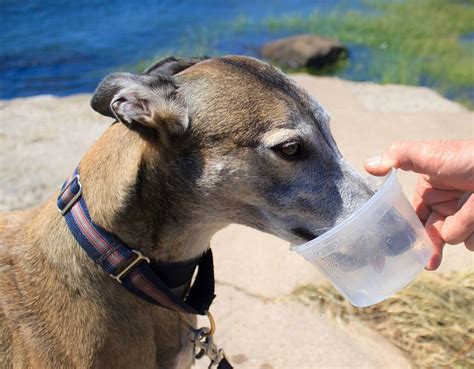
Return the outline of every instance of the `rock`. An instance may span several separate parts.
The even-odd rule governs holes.
[[[340,58],[344,58],[348,56],[348,50],[341,42],[336,39],[325,38],[315,35],[298,35],[281,39],[265,44],[261,50],[263,56],[272,61],[283,66],[287,66],[293,68],[300,68],[307,67],[320,69],[324,67],[335,63]]]

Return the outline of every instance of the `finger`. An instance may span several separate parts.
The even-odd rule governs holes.
[[[418,177],[418,178],[412,203],[416,213],[424,225],[428,217],[432,210],[425,203],[422,198],[422,194],[426,189],[426,188],[431,186],[431,184],[427,183],[423,175]]]
[[[443,216],[446,217],[453,215],[458,211],[458,205],[459,201],[458,199],[454,199],[454,200],[447,201],[431,205],[431,209],[437,212]]]
[[[465,240],[465,245],[468,250],[473,251],[474,251],[474,233],[470,233],[472,234]]]
[[[433,145],[437,145],[434,143],[426,143],[402,142],[404,141],[394,143],[380,156],[368,159],[365,164],[366,170],[370,173],[376,175],[384,175],[392,168],[398,168],[409,171],[414,171],[423,174],[432,174],[436,173],[433,169],[433,162],[439,161],[438,156],[434,161]]]
[[[408,171],[413,171],[430,176],[431,180],[441,184],[445,184],[450,188],[458,188],[462,190],[474,190],[474,183],[472,153],[474,145],[474,140],[466,140],[462,141],[444,141],[422,142],[397,142],[391,145],[382,155],[368,159],[365,163],[365,169],[370,173],[374,175],[385,175],[392,168],[399,168]]]
[[[420,220],[423,224],[424,225],[429,216],[431,212],[431,211],[430,207],[425,204],[423,200],[417,192],[415,192],[412,203],[412,205],[416,213]]]
[[[455,191],[439,189],[434,188],[432,184],[428,182],[427,176],[420,175],[418,179],[412,203],[416,213],[424,225],[425,223],[432,210],[432,209],[445,216],[453,215],[458,209],[457,205],[460,197],[462,197],[465,193],[461,191]]]
[[[453,200],[457,203],[462,196],[466,193],[462,191],[452,190],[442,190],[434,188],[424,188],[418,193],[421,198],[426,205],[431,206],[435,204],[442,203]]]
[[[385,175],[389,172],[391,168],[397,168],[397,160],[389,158],[380,155],[369,158],[365,161],[364,166],[365,170],[369,173],[376,176],[381,176]]]
[[[443,224],[443,217],[439,214],[433,211],[428,218],[426,222],[425,228],[431,240],[433,247],[432,255],[428,263],[425,267],[426,270],[432,271],[437,269],[441,263],[443,250],[445,243],[441,235],[441,231]]]
[[[443,227],[442,232],[442,236],[445,241],[450,244],[457,244],[465,241],[474,231],[474,196],[472,193],[467,200],[462,206],[460,210],[453,215],[446,218]]]

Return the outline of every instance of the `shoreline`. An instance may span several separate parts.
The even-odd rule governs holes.
[[[370,80],[364,81],[359,81],[342,78],[338,76],[315,75],[310,73],[297,71],[295,72],[284,73],[293,78],[299,78],[302,76],[307,76],[322,80],[331,80],[340,81],[353,86],[354,91],[362,98],[365,93],[371,96],[367,99],[375,99],[374,93],[380,88],[385,89],[384,94],[380,96],[379,103],[384,104],[388,103],[383,99],[388,99],[396,106],[395,110],[400,111],[406,110],[411,111],[423,110],[423,106],[413,107],[413,102],[406,104],[408,99],[401,99],[398,104],[394,99],[403,92],[407,92],[419,100],[421,95],[428,100],[425,105],[426,108],[444,111],[474,111],[460,103],[443,95],[436,90],[427,86],[419,85],[411,85],[392,83],[378,83]],[[5,99],[0,99],[0,110],[6,104],[10,102],[19,100],[52,99],[59,99],[57,100],[79,97],[90,97],[94,91],[60,95],[52,94],[48,93],[16,97]],[[433,100],[437,100],[440,106],[434,108]],[[368,106],[373,104],[367,100]]]

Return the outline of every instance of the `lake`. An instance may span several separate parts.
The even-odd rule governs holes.
[[[105,74],[118,69],[133,70],[141,60],[152,60],[155,55],[202,53],[212,51],[217,54],[237,54],[256,55],[259,47],[265,42],[286,35],[267,31],[261,28],[249,30],[239,28],[239,19],[259,20],[268,17],[290,14],[305,15],[317,10],[328,11],[337,6],[360,8],[361,1],[339,1],[279,0],[269,1],[241,0],[219,1],[215,0],[197,1],[152,1],[148,0],[108,1],[91,0],[82,1],[37,0],[19,1],[0,1],[2,31],[0,41],[0,99],[41,94],[65,95],[93,91],[97,84]]]

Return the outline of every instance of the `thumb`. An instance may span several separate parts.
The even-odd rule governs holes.
[[[397,168],[397,163],[396,159],[392,158],[388,158],[382,155],[378,155],[367,159],[364,165],[365,170],[369,173],[376,176],[381,176],[385,175],[389,172],[391,168]]]
[[[365,163],[365,167],[366,171],[373,175],[381,176],[387,174],[391,168],[401,168],[405,170],[413,170],[414,166],[418,168],[423,167],[423,165],[426,160],[424,151],[420,147],[420,143],[408,142],[396,142],[391,145],[383,154],[367,159]],[[413,165],[415,160],[418,165]]]
[[[473,165],[472,157],[474,145],[474,140],[463,140],[459,141],[408,142],[404,141],[394,143],[380,156],[368,159],[365,164],[365,169],[370,173],[374,175],[385,175],[391,168],[395,168],[427,175],[439,182],[445,183],[450,187],[455,187],[461,189],[470,190],[474,178],[472,174]]]

